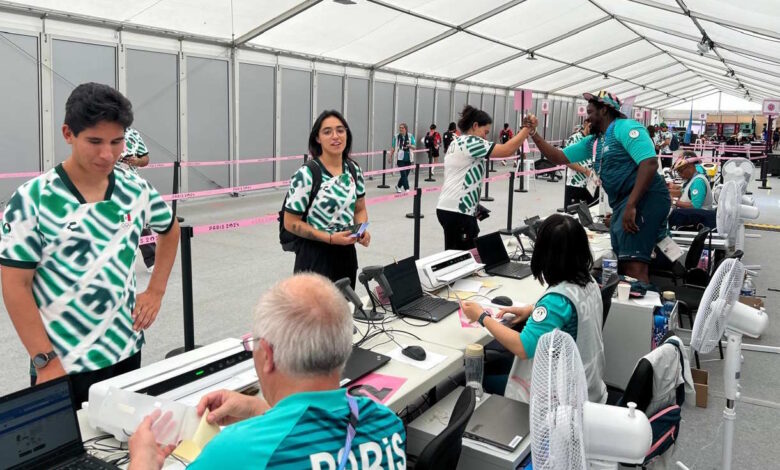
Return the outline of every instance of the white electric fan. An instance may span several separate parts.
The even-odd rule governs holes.
[[[575,341],[567,334],[557,329],[541,336],[537,345],[533,366],[530,394],[530,416],[531,449],[534,469],[541,470],[578,469],[588,468],[586,461],[590,459],[606,462],[642,463],[652,444],[652,430],[645,413],[637,412],[635,403],[629,403],[629,408],[604,405],[588,402],[587,384],[583,365]]]
[[[740,192],[738,183],[732,180],[724,183],[719,195],[716,216],[717,232],[727,238],[728,247],[733,247],[737,250],[743,250],[745,233],[744,220],[755,219],[760,215],[759,209],[754,206],[744,204]]]
[[[692,332],[691,348],[701,354],[709,353],[717,346],[725,332],[727,340],[727,347],[724,366],[724,384],[726,399],[726,406],[723,413],[724,425],[723,448],[721,468],[727,470],[731,469],[732,449],[736,415],[735,410],[735,401],[740,397],[741,347],[743,334],[754,338],[760,336],[767,327],[768,317],[764,311],[752,308],[738,301],[741,286],[747,271],[739,260],[730,258],[723,261],[712,277],[701,299]]]
[[[723,179],[724,183],[730,181],[744,181],[746,189],[752,177],[755,167],[749,159],[745,158],[735,158],[726,161],[722,166]]]

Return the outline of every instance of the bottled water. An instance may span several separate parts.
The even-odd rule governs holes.
[[[746,276],[741,289],[740,295],[745,296],[751,296],[751,297],[756,295],[756,290],[755,285],[750,275],[746,275]]]
[[[618,271],[618,263],[617,256],[610,250],[605,252],[602,258],[602,284],[606,283],[609,279],[612,274],[617,275]]]
[[[465,356],[465,372],[466,386],[474,388],[477,399],[481,399],[483,392],[482,384],[484,369],[484,351],[482,345],[476,344],[471,344],[466,347]]]

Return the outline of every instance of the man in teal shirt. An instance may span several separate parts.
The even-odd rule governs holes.
[[[703,168],[694,162],[699,158],[696,154],[690,151],[686,151],[674,164],[674,169],[677,173],[684,181],[679,199],[675,203],[675,208],[688,209],[696,209],[713,210],[713,198],[708,179],[704,172]]]
[[[264,398],[252,397],[225,390],[210,393],[202,398],[197,408],[199,416],[209,410],[206,421],[226,427],[206,445],[201,453],[187,468],[194,469],[337,469],[406,469],[405,432],[402,422],[391,410],[364,397],[348,397],[345,390],[339,387],[341,373],[352,350],[352,320],[347,303],[334,284],[320,274],[306,273],[281,281],[262,297],[255,310],[253,335],[244,341],[244,347],[251,351]],[[156,416],[152,415],[144,419],[130,440],[130,469],[159,469],[172,449],[158,447],[152,431]]]
[[[536,133],[531,134],[533,141],[544,155],[556,164],[568,164],[583,161],[591,157],[594,141],[596,142],[596,153],[593,167],[609,199],[609,203],[613,210],[610,227],[612,247],[618,256],[620,272],[649,284],[649,267],[655,245],[667,235],[667,219],[671,203],[669,193],[663,179],[658,173],[658,164],[654,145],[645,128],[636,121],[627,119],[620,109],[620,100],[614,95],[602,89],[596,96],[586,92],[583,96],[588,102],[587,110],[593,134],[562,150],[552,146]],[[538,122],[534,116],[524,119],[524,126],[535,128]]]

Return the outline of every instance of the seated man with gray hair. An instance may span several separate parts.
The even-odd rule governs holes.
[[[225,390],[213,392],[203,397],[196,408],[200,416],[209,408],[208,422],[226,426],[203,450],[200,456],[187,468],[194,469],[208,468],[251,469],[281,468],[323,470],[350,469],[406,469],[405,430],[401,421],[391,410],[364,397],[350,397],[339,385],[341,373],[352,351],[352,318],[346,301],[332,282],[319,274],[303,273],[279,282],[263,296],[255,309],[253,337],[246,341],[251,348],[263,397],[252,397]],[[151,430],[154,420],[151,415],[142,422],[130,440],[131,469],[160,469],[171,449],[158,447]]]

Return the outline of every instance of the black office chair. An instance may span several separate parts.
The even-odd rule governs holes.
[[[603,318],[602,329],[606,322],[609,311],[611,306],[612,298],[619,282],[619,276],[616,274],[612,274],[608,280],[604,282],[600,289],[603,306]]]
[[[671,290],[676,286],[683,285],[687,285],[706,286],[709,280],[709,272],[698,268],[699,261],[706,245],[708,236],[711,236],[712,229],[704,227],[700,230],[693,239],[683,262],[684,263],[675,262],[670,270],[651,270],[650,277],[652,282],[660,291]]]
[[[458,399],[446,428],[425,447],[415,462],[411,461],[415,470],[451,470],[457,467],[462,448],[462,438],[468,422],[473,414],[476,403],[476,396],[473,388],[466,386]]]

